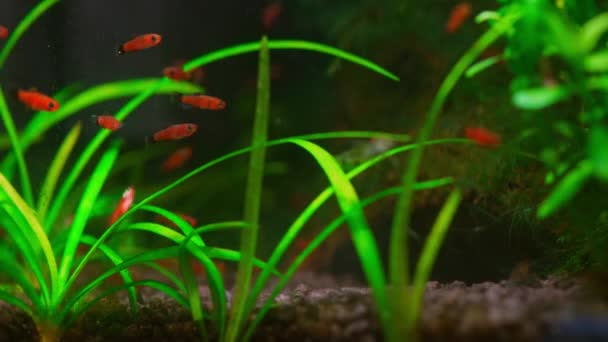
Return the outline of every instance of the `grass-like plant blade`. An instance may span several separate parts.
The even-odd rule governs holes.
[[[99,247],[100,251],[115,265],[118,265],[123,262],[123,258],[116,252],[111,248],[105,244],[101,244]],[[134,288],[130,287],[128,290],[128,294],[132,313],[135,314],[137,307],[136,305],[137,301],[136,293]],[[122,277],[125,284],[132,283],[133,279],[127,268],[119,272],[120,276]],[[93,245],[97,239],[95,237],[88,235],[82,235],[81,242],[89,245]]]
[[[199,261],[200,261],[206,273],[213,304],[213,317],[215,318],[219,333],[219,340],[222,341],[225,333],[227,316],[227,310],[226,289],[220,272],[209,255],[204,251],[210,248],[198,246],[198,248],[192,248],[190,242],[193,234],[182,240],[184,241],[180,245],[180,254],[186,249]],[[188,289],[197,293],[188,293],[189,300],[198,300],[200,303],[200,296],[198,293],[198,286],[193,286]],[[202,310],[194,308],[195,319],[202,318]],[[183,265],[183,260],[180,258],[180,270]],[[186,266],[191,270],[190,265]]]
[[[85,148],[62,184],[50,208],[49,213],[45,222],[45,226],[52,227],[63,205],[68,194],[69,194],[78,178],[88,162],[100,146],[111,133],[109,130],[100,130],[93,138]],[[147,99],[160,89],[174,82],[167,78],[163,78],[129,101],[115,114],[115,118],[120,121],[124,120],[127,116]]]
[[[185,220],[178,215],[177,215],[172,212],[160,207],[150,205],[146,205],[139,208],[142,210],[148,211],[164,217],[175,224],[183,233],[184,237],[185,236],[192,233],[194,228]],[[205,245],[204,241],[199,237],[201,236],[197,236],[193,238],[195,242],[203,246]]]
[[[47,209],[61,173],[76,143],[80,134],[82,126],[80,120],[68,133],[58,150],[49,168],[42,186],[38,199],[37,213],[40,221],[44,221]],[[49,232],[48,227],[45,227],[45,232]]]
[[[20,38],[34,22],[52,6],[60,1],[58,0],[43,0],[27,14],[19,23],[15,28],[6,42],[0,54],[0,70],[2,70],[3,66],[11,52],[14,47]]]
[[[413,330],[418,321],[418,317],[425,290],[426,284],[448,229],[456,212],[462,198],[462,192],[460,188],[456,187],[452,191],[439,212],[429,234],[422,250],[422,253],[417,263],[413,280],[413,290],[408,302],[409,312],[408,319],[404,322],[409,325],[408,332]]]
[[[403,191],[396,204],[392,223],[389,250],[389,276],[391,284],[396,291],[396,297],[392,300],[394,304],[393,311],[393,317],[407,317],[404,311],[405,303],[405,289],[409,282],[407,239],[407,232],[409,228],[413,190],[423,153],[422,146],[418,146],[411,154],[402,177]],[[422,143],[429,139],[440,112],[448,96],[458,81],[469,67],[490,45],[511,28],[521,15],[516,10],[506,14],[500,19],[485,33],[472,46],[458,61],[448,74],[442,83],[433,101],[429,112],[417,137],[416,143]],[[408,332],[401,330],[396,338],[407,338]],[[394,325],[395,329],[404,329],[405,326]]]
[[[167,284],[156,280],[142,280],[123,284],[106,290],[85,304],[80,306],[73,311],[69,312],[62,312],[62,321],[66,327],[71,324],[74,320],[88,310],[92,306],[107,296],[124,289],[131,289],[140,286],[144,286],[159,290],[176,301],[180,305],[188,309],[188,303],[182,294]]]
[[[592,160],[583,160],[573,169],[567,173],[564,177],[555,187],[549,195],[539,206],[537,210],[537,217],[541,219],[548,217],[575,196],[592,174],[594,169]]]
[[[183,244],[180,249],[178,260],[180,270],[186,289],[186,293],[192,317],[199,330],[202,341],[208,341],[208,336],[206,331],[198,284],[196,277],[192,268],[190,255]]]
[[[254,321],[250,324],[245,333],[243,340],[249,340],[259,324],[273,305],[273,301],[283,290],[299,267],[313,251],[317,248],[334,232],[346,221],[346,215],[342,214],[321,230],[300,253],[296,256],[273,289],[256,315]],[[377,193],[361,200],[360,205],[363,208],[379,200],[392,195],[396,195],[400,193],[402,187],[393,187]],[[424,190],[447,185],[453,183],[453,179],[449,177],[416,183],[415,190]]]
[[[399,81],[397,76],[376,64],[370,61],[347,52],[327,45],[307,41],[295,40],[268,40],[267,45],[270,50],[277,49],[293,49],[313,51],[337,57],[362,66],[380,74],[392,80]],[[190,71],[198,67],[220,60],[230,57],[258,51],[261,47],[261,41],[241,44],[215,51],[196,58],[184,64],[183,69],[186,71]]]
[[[20,178],[23,195],[25,201],[29,206],[33,206],[33,197],[28,170],[23,154],[22,144],[21,144],[10,112],[5,99],[3,90],[0,86],[0,113],[3,123],[11,141],[11,144],[16,157]]]
[[[241,248],[242,258],[239,264],[232,299],[229,325],[227,332],[226,341],[232,342],[237,341],[243,325],[246,297],[250,287],[253,264],[252,260],[255,256],[259,226],[259,220],[266,148],[264,145],[267,140],[268,123],[270,115],[270,59],[267,39],[264,35],[260,44],[256,107],[252,137],[252,146],[259,146],[251,152],[249,163],[244,205],[244,220],[250,228],[241,231]]]
[[[391,339],[390,312],[389,302],[386,293],[386,281],[381,258],[375,238],[362,210],[356,191],[336,160],[331,154],[314,143],[302,140],[293,140],[292,142],[301,147],[311,154],[323,170],[333,189],[342,212],[346,214],[346,220],[349,226],[354,246],[359,256],[366,279],[370,286],[378,311],[381,323],[387,338]]]
[[[80,203],[74,215],[74,219],[69,232],[63,252],[59,274],[59,281],[63,284],[66,282],[71,270],[77,247],[80,242],[92,208],[119,153],[121,144],[121,140],[115,140],[102,156],[90,177],[81,199]],[[57,296],[57,298],[62,297],[63,293]],[[62,292],[68,291],[65,287]]]
[[[47,282],[41,268],[41,264],[38,258],[38,252],[40,248],[39,244],[33,243],[31,239],[32,234],[26,221],[19,213],[17,208],[11,203],[2,203],[2,208],[6,214],[0,215],[0,226],[7,232],[9,237],[15,242],[18,251],[29,267],[39,285],[42,295],[42,300],[46,303],[50,303],[50,294]],[[10,240],[3,238],[5,242]]]
[[[61,104],[60,109],[51,115],[45,112],[40,112],[26,125],[20,138],[22,147],[25,150],[49,129],[59,122],[70,116],[75,114],[92,105],[105,101],[139,94],[151,90],[156,94],[191,93],[204,92],[203,88],[193,84],[185,82],[178,82],[162,78],[144,78],[106,83],[94,86],[78,94]],[[10,154],[2,163],[1,168],[5,172],[11,169],[14,161]],[[126,116],[118,119],[123,120]]]
[[[0,172],[0,188],[5,195],[9,198],[18,210],[15,214],[21,216],[27,223],[26,231],[23,232],[29,239],[29,241],[39,247],[42,251],[48,268],[51,286],[51,292],[53,293],[58,290],[57,264],[50,242],[34,212],[19,195],[8,180]],[[18,217],[14,217],[13,220],[17,222],[21,219]],[[12,213],[12,211],[7,212]]]

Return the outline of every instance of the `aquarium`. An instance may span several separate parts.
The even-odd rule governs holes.
[[[432,1],[382,0],[130,1],[5,0],[0,3],[0,341],[90,341],[123,340],[166,341],[608,341],[608,26],[608,4],[592,0],[522,0]]]

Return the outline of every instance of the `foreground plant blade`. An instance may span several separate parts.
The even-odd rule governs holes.
[[[49,168],[42,186],[38,200],[38,206],[37,213],[40,221],[44,222],[47,210],[58,180],[61,173],[77,141],[81,131],[81,122],[79,121],[70,131],[66,136],[63,142],[59,148]],[[49,233],[49,227],[45,227],[45,231]]]
[[[413,282],[413,291],[410,300],[408,301],[409,313],[406,323],[409,325],[408,330],[414,336],[415,327],[417,323],[425,288],[432,269],[448,229],[457,210],[462,198],[462,192],[460,188],[456,187],[452,191],[439,212],[428,236],[417,264]]]
[[[265,35],[261,42],[259,61],[256,108],[251,146],[258,147],[252,150],[249,165],[245,198],[244,221],[250,227],[241,231],[241,252],[242,258],[238,267],[236,282],[234,286],[229,325],[227,331],[226,341],[237,341],[243,325],[244,315],[251,279],[251,275],[256,249],[258,231],[265,158],[268,124],[270,113],[270,58]]]
[[[405,296],[406,287],[409,283],[408,250],[407,232],[409,228],[413,190],[423,152],[422,147],[418,147],[412,152],[402,178],[403,191],[397,202],[393,218],[389,250],[389,272],[391,284],[396,291],[393,310],[393,317],[407,317],[404,308],[407,300]],[[430,110],[416,141],[420,143],[429,139],[436,121],[445,101],[457,82],[483,51],[507,31],[519,17],[519,13],[515,11],[505,15],[466,52],[451,70],[441,85],[432,103]],[[394,325],[393,328],[400,330],[396,337],[403,339],[410,333],[405,331],[406,325]]]
[[[22,190],[24,199],[29,206],[33,206],[33,196],[30,182],[29,175],[23,154],[23,149],[18,136],[16,130],[12,117],[5,100],[3,89],[0,86],[0,113],[2,121],[9,136],[13,150],[16,156],[19,171]]]
[[[376,64],[370,61],[347,52],[330,46],[307,41],[293,40],[267,40],[267,47],[270,49],[296,49],[313,51],[337,57],[365,67],[395,81],[400,81],[397,76]],[[190,71],[198,67],[233,56],[258,51],[261,47],[261,42],[252,42],[229,47],[206,54],[188,62],[183,67],[185,71]]]
[[[41,250],[45,259],[50,279],[51,289],[51,293],[58,291],[58,278],[57,274],[58,270],[57,263],[49,240],[35,214],[32,208],[28,207],[26,203],[12,186],[10,182],[0,172],[0,188],[4,196],[8,197],[12,203],[17,208],[17,212],[10,211],[8,212],[16,216],[12,218],[17,222],[23,222],[27,225],[21,227],[23,233],[34,247],[34,252]],[[42,283],[46,282],[43,278],[38,280]],[[50,298],[46,298],[47,302],[50,302]]]

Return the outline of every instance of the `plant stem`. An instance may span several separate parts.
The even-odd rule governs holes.
[[[243,325],[245,307],[247,302],[247,297],[250,287],[252,268],[255,255],[259,225],[259,217],[263,180],[265,156],[267,135],[270,105],[270,81],[269,72],[270,58],[267,43],[267,39],[264,35],[261,42],[259,61],[256,110],[253,129],[252,146],[259,146],[251,151],[245,198],[244,221],[250,227],[241,231],[241,260],[238,269],[231,307],[231,318],[229,322],[226,340],[232,342],[237,340]]]

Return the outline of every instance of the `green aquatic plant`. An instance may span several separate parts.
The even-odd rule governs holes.
[[[413,190],[435,188],[453,183],[451,177],[415,183],[415,173],[423,146],[447,143],[467,143],[464,139],[429,140],[431,129],[443,100],[463,70],[459,63],[456,76],[449,76],[431,110],[430,118],[417,142],[391,149],[364,162],[346,174],[334,156],[312,140],[323,139],[372,137],[406,142],[410,137],[377,132],[330,132],[266,141],[270,105],[269,50],[278,49],[310,50],[334,56],[358,64],[393,80],[397,77],[374,63],[333,47],[311,42],[291,40],[268,40],[264,37],[261,42],[246,43],[206,54],[185,64],[185,71],[236,55],[260,51],[257,105],[251,146],[224,155],[202,165],[137,202],[98,237],[84,234],[95,205],[119,155],[120,141],[113,141],[103,154],[87,179],[71,225],[55,239],[49,237],[68,197],[73,191],[84,169],[110,135],[109,131],[99,131],[82,151],[63,179],[61,174],[80,134],[80,126],[76,125],[66,137],[54,158],[39,195],[36,209],[24,152],[56,123],[92,104],[114,98],[133,96],[115,115],[121,122],[153,94],[177,92],[182,93],[203,92],[201,88],[191,84],[162,79],[129,80],[97,86],[76,95],[71,87],[62,93],[62,108],[52,116],[38,114],[18,134],[0,88],[0,114],[7,131],[12,152],[3,161],[0,170],[0,207],[7,215],[0,220],[12,240],[0,246],[0,262],[23,293],[0,290],[0,299],[21,308],[33,317],[43,340],[56,340],[67,325],[104,296],[127,288],[132,312],[136,311],[135,286],[147,286],[159,290],[190,310],[204,340],[210,338],[205,325],[206,319],[214,321],[219,340],[232,341],[250,338],[275,298],[304,259],[343,222],[347,224],[378,310],[380,321],[387,340],[398,341],[404,337],[399,319],[415,322],[423,288],[440,245],[460,200],[460,190],[455,188],[437,218],[417,269],[409,312],[402,316],[391,303],[378,245],[362,209],[366,204],[388,193],[383,193],[361,200],[351,182],[352,178],[388,157],[406,151],[414,151],[408,171],[414,170],[412,181],[404,181],[401,198],[408,198]],[[291,144],[306,152],[314,159],[330,184],[298,217],[289,228],[266,263],[255,258],[266,147]],[[170,211],[150,204],[154,200],[207,169],[232,158],[251,153],[247,183],[244,220],[213,223],[196,228]],[[277,272],[277,265],[304,225],[332,195],[336,197],[342,216],[327,226],[308,248],[301,252],[285,274]],[[117,235],[130,232],[147,232],[171,241],[173,246],[143,251],[126,259],[112,249],[109,240]],[[241,229],[241,252],[208,246],[200,235],[210,230]],[[225,284],[215,263],[216,259],[237,262],[239,266],[231,310],[229,315]],[[111,267],[79,288],[75,287],[76,281],[98,250],[112,263]],[[207,275],[213,306],[209,311],[202,307],[197,283],[190,263],[192,258],[201,263]],[[148,279],[133,281],[128,269],[134,266],[148,266],[166,277],[169,283]],[[252,323],[246,326],[259,296],[273,274],[280,280]],[[162,215],[177,226],[178,231],[156,223],[134,221],[133,216],[140,210]],[[120,274],[124,283],[91,296],[109,276]],[[154,262],[168,258],[178,258],[180,276]],[[26,17],[28,25],[56,1],[45,1]],[[0,54],[1,65],[25,29],[21,29]],[[13,186],[10,179],[15,166],[19,174],[22,196]],[[407,254],[403,259],[390,261],[391,271],[396,264],[406,270]],[[262,271],[251,288],[251,272],[254,265]],[[79,244],[90,246],[82,257],[76,257]],[[18,262],[21,257],[30,266],[34,284],[24,265]]]

